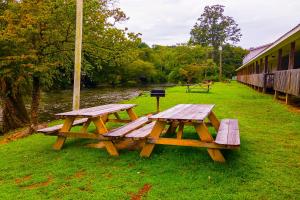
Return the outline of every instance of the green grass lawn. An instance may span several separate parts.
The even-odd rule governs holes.
[[[162,110],[166,109],[180,103],[205,103],[216,104],[215,111],[218,118],[235,118],[239,120],[241,140],[241,149],[236,151],[228,150],[223,152],[227,161],[223,164],[213,162],[207,153],[206,149],[198,148],[167,146],[156,146],[151,158],[139,158],[139,151],[120,151],[120,157],[110,157],[105,150],[88,148],[83,145],[88,141],[68,139],[62,151],[55,151],[51,148],[56,138],[42,135],[35,135],[4,145],[0,145],[0,199],[7,199],[129,199],[140,196],[144,199],[300,199],[300,114],[291,112],[288,107],[274,100],[272,96],[259,93],[243,85],[234,82],[229,84],[215,83],[210,93],[185,93],[185,87],[174,87],[168,89],[166,98],[161,98],[161,106]],[[155,99],[146,94],[126,102],[139,104],[135,111],[140,115],[155,111]],[[193,129],[189,128],[185,130],[189,136],[194,133]]]

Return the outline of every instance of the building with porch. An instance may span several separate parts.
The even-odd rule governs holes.
[[[272,43],[254,48],[249,49],[250,52],[244,57],[242,66],[237,69],[237,80],[242,83],[246,84],[255,88],[260,91],[275,90],[275,98],[277,98],[280,92],[286,96],[286,103],[288,103],[291,95],[300,97],[300,24],[282,36]]]

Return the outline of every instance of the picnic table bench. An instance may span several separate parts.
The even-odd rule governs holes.
[[[54,136],[58,134],[58,132],[63,126],[63,124],[58,124],[60,125],[56,125],[54,126],[48,127],[41,129],[38,130],[39,133],[42,133],[46,135],[54,135]],[[72,125],[72,126],[81,125],[87,122],[88,118],[81,118],[83,119],[75,120]]]
[[[234,119],[226,119],[219,121],[212,110],[215,105],[193,104],[180,104],[155,115],[149,117],[149,119],[155,122],[155,124],[148,138],[146,138],[146,143],[141,151],[140,155],[149,158],[156,144],[184,146],[201,147],[206,147],[210,156],[214,161],[225,162],[225,160],[220,150],[221,149],[234,149],[239,148],[240,144],[238,121]],[[183,139],[183,134],[184,126],[194,126],[195,129],[200,139]],[[176,134],[176,138],[170,138],[162,137],[163,131],[168,124],[169,126],[168,131],[175,132],[178,125],[178,131]],[[215,141],[207,126],[206,117],[210,122],[210,124],[217,130],[217,136]]]

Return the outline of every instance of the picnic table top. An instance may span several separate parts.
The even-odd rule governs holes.
[[[167,121],[184,121],[201,122],[210,114],[215,105],[211,104],[179,104],[175,106],[157,114],[150,117],[148,118],[152,120]]]
[[[108,114],[113,113],[124,110],[132,108],[136,106],[136,104],[105,104],[107,105],[103,105],[95,107],[86,108],[73,111],[72,111],[61,113],[56,114],[56,116],[63,118],[64,117],[95,117]]]

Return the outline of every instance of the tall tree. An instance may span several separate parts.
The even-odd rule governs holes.
[[[232,17],[224,15],[224,5],[213,5],[211,6],[206,6],[202,15],[198,18],[196,23],[190,32],[191,36],[190,41],[191,44],[199,44],[205,46],[213,46],[215,54],[217,54],[218,48],[219,46],[230,42],[235,43],[239,42],[242,35],[240,29],[235,21]]]
[[[4,117],[4,131],[24,126],[30,123],[33,127],[37,124],[40,93],[42,87],[51,85],[61,71],[70,72],[73,67],[75,29],[75,12],[76,4],[74,0],[23,0],[21,1],[9,1],[4,11],[0,13],[0,97],[3,101]],[[83,72],[88,70],[92,62],[94,69],[102,67],[103,60],[111,62],[118,60],[117,55],[121,55],[125,48],[117,49],[123,43],[128,45],[137,39],[137,35],[128,33],[124,30],[120,30],[114,27],[115,23],[127,19],[126,15],[118,8],[113,5],[115,0],[90,0],[85,2],[84,11],[84,24],[83,51],[84,59]],[[30,118],[26,111],[23,96],[31,90],[32,97]]]

